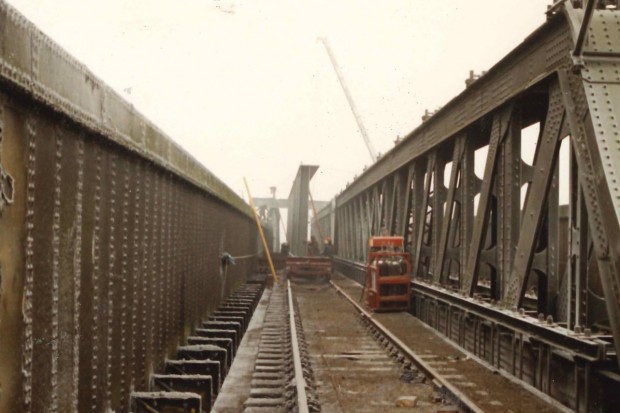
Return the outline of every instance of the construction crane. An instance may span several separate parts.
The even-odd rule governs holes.
[[[321,41],[324,46],[345,95],[351,110],[357,123],[358,127],[366,145],[373,163],[378,159],[378,155],[370,140],[353,100],[348,89],[342,73],[329,44],[326,38],[320,36],[317,40]]]

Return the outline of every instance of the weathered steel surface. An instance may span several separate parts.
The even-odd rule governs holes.
[[[318,205],[318,201],[314,201],[318,211],[316,217],[312,218],[311,233],[317,240],[321,239],[321,234],[326,237],[334,238],[335,216],[333,212],[335,208],[335,200],[330,201],[332,202],[326,203],[325,202],[320,206]],[[325,240],[320,241],[324,242]]]
[[[309,195],[309,183],[319,166],[307,165],[301,165],[299,168],[291,189],[288,200],[287,231],[287,240],[289,244],[291,253],[295,255],[307,255],[308,227]]]
[[[230,190],[85,69],[4,2],[0,3],[0,412],[88,412],[128,411],[130,390],[147,390],[148,380],[200,319],[216,308],[221,299],[241,284],[254,265],[254,259],[243,259],[223,273],[219,256],[224,250],[235,256],[250,256],[256,252],[256,234],[248,206]]]
[[[271,245],[272,251],[280,251],[281,244],[280,237],[280,227],[285,228],[281,220],[280,208],[289,210],[289,199],[278,199],[274,197],[270,198],[257,198],[253,197],[254,205],[258,210],[266,233],[266,237],[271,240]],[[321,209],[328,205],[329,202],[314,200],[314,205],[317,210]],[[317,231],[315,235],[316,226],[311,227],[311,233],[318,240],[322,239]],[[299,214],[294,209],[291,214]],[[296,196],[293,202],[298,202]],[[329,235],[329,232],[324,233]]]
[[[614,8],[594,10],[580,57],[573,59],[573,50],[585,12],[564,1],[554,8],[545,24],[485,74],[368,169],[336,198],[335,224],[338,255],[336,267],[356,278],[359,274],[355,262],[364,261],[368,236],[384,232],[404,236],[412,257],[415,314],[483,360],[578,411],[612,411],[618,403],[620,338],[620,126],[620,11]],[[526,161],[522,153],[524,129],[538,124],[534,161]],[[560,205],[560,189],[567,191],[568,205]]]

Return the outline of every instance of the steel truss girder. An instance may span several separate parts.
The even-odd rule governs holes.
[[[254,272],[257,235],[250,207],[240,197],[72,57],[6,3],[0,0],[0,187],[0,279],[0,412],[91,412],[128,411],[131,391],[147,390],[150,376],[197,324]],[[235,266],[223,270],[221,255],[224,251],[240,258]]]
[[[542,316],[558,333],[591,343],[611,342],[607,330],[612,333],[616,354],[620,354],[620,142],[617,118],[620,113],[620,76],[616,72],[620,59],[620,35],[610,31],[619,12],[599,10],[593,13],[589,38],[583,50],[586,67],[580,74],[573,72],[570,52],[582,13],[566,3],[565,18],[559,12],[483,77],[412,133],[355,181],[337,199],[338,207],[358,217],[360,229],[349,226],[364,245],[367,238],[385,226],[390,233],[403,235],[412,257],[412,272],[415,277],[447,287],[442,299],[483,298],[498,312],[511,310],[512,317]],[[523,128],[537,122],[541,123],[533,165],[529,166],[521,158],[521,133]],[[572,157],[569,182],[559,182],[559,153],[563,142],[568,142]],[[592,308],[588,289],[599,281],[605,297],[606,315]],[[475,176],[476,150],[488,145],[483,179]],[[570,205],[563,210],[559,205],[560,185],[570,186]],[[448,162],[452,163],[448,185],[444,187],[443,173]],[[583,335],[583,328],[599,328],[598,338]],[[600,359],[615,356],[607,345],[605,351],[596,355]],[[358,254],[341,256],[353,260],[364,259],[364,249]],[[570,213],[565,225],[561,210]],[[584,349],[576,345],[573,350],[579,353]],[[474,300],[471,307],[482,305]]]

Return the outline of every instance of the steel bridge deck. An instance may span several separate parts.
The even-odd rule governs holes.
[[[620,11],[609,2],[597,2],[594,9],[583,9],[578,1],[558,1],[548,12],[548,21],[481,77],[377,161],[317,215],[322,229],[335,237],[340,271],[355,279],[362,277],[369,236],[385,232],[404,236],[413,258],[413,311],[416,316],[483,361],[577,412],[613,412],[620,387],[620,44]],[[0,1],[0,412],[128,411],[131,390],[146,390],[153,374],[198,325],[244,282],[255,266],[256,234],[249,207],[229,188],[15,10]],[[534,160],[523,158],[525,128],[538,128]],[[220,258],[224,251],[241,258],[230,268]],[[561,188],[567,188],[567,202],[560,202]]]

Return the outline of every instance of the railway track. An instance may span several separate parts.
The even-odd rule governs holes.
[[[413,408],[419,413],[470,411],[484,411],[471,409],[465,410],[446,392],[416,366],[378,330],[367,322],[367,317],[358,311],[352,311],[350,303],[339,296],[338,289],[327,283],[321,284],[298,281],[294,286],[304,327],[316,383],[316,392],[321,404],[322,411],[339,413],[352,412],[402,412],[404,408]]]
[[[334,412],[401,412],[403,407],[415,408],[419,413],[454,412],[536,412],[549,413],[563,410],[537,399],[516,383],[501,394],[507,380],[480,366],[486,376],[471,366],[475,362],[448,345],[434,332],[420,323],[408,313],[370,313],[358,302],[360,287],[345,277],[336,274],[330,284],[302,281],[289,281],[266,288],[262,298],[257,297],[262,291],[258,286],[226,301],[179,350],[177,361],[167,360],[165,372],[153,376],[151,393],[133,393],[133,412],[289,413]],[[242,340],[240,332],[246,331],[254,338]],[[245,315],[239,313],[241,303],[249,309]],[[232,366],[231,359],[238,355],[241,360]],[[250,320],[249,316],[255,309],[257,314]],[[218,404],[221,397],[228,402]],[[218,367],[215,372],[208,369]]]
[[[270,294],[253,372],[251,388],[243,409],[243,413],[312,412],[399,412],[404,407],[415,407],[418,412],[478,412],[500,411],[482,407],[447,379],[433,364],[437,362],[428,354],[420,356],[352,298],[350,294],[335,283],[323,284],[287,281],[286,285],[275,285]],[[498,404],[501,411],[511,411]]]
[[[226,386],[230,394],[224,397],[245,400],[240,404],[216,405],[213,412],[222,413],[241,412],[245,413],[326,412],[401,412],[402,408],[415,406],[417,411],[424,413],[457,411],[456,404],[439,391],[425,376],[416,374],[418,370],[388,347],[361,317],[357,316],[345,301],[339,298],[329,284],[323,283],[288,281],[266,290],[264,317],[259,327],[260,337],[252,346],[255,353],[254,362],[245,364],[251,368],[251,384],[248,390],[237,384]]]
[[[473,355],[456,346],[444,337],[415,317],[407,313],[369,313],[359,302],[361,286],[350,279],[338,274],[330,281],[330,286],[348,305],[352,307],[375,337],[398,359],[405,363],[411,363],[413,369],[424,375],[445,400],[453,404],[458,411],[473,412],[510,412],[514,413],[537,412],[574,412],[567,407],[497,369],[490,367]]]
[[[453,403],[459,411],[475,413],[484,413],[485,411],[466,395],[448,381],[434,368],[430,365],[411,349],[405,343],[392,333],[389,329],[376,319],[367,311],[354,299],[335,283],[330,280],[330,285],[345,299],[349,302],[360,315],[373,333],[373,335],[383,342],[387,341],[392,352],[396,351],[399,353],[397,357],[402,361],[406,360],[410,362],[425,375],[427,379],[433,383],[447,399]]]
[[[300,318],[296,306],[289,280],[285,284],[277,284],[273,287],[266,312],[254,367],[249,397],[244,404],[244,413],[267,413],[290,412],[307,413],[321,411],[314,393],[314,381]]]

